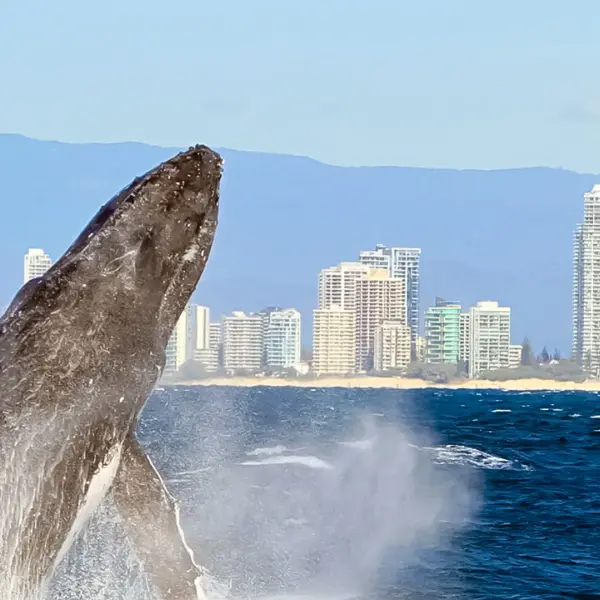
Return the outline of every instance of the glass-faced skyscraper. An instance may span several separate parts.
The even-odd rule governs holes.
[[[595,185],[591,192],[584,194],[584,216],[583,223],[579,224],[575,230],[573,244],[573,334],[572,355],[574,360],[588,372],[596,375],[600,373],[600,185]]]
[[[428,308],[425,312],[424,320],[426,345],[426,362],[433,364],[458,364],[460,360],[460,353],[461,331],[460,325],[461,315],[461,306],[459,302],[447,301],[437,297],[435,306]]]

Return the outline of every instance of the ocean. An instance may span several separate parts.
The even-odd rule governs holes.
[[[418,390],[199,387],[169,387],[155,391],[144,411],[138,434],[175,496],[181,499],[184,526],[199,561],[210,570],[218,593],[240,598],[373,599],[431,599],[600,598],[600,396],[593,393]],[[131,551],[122,550],[125,544],[109,505],[77,544],[57,580],[56,598],[139,598],[143,596]]]

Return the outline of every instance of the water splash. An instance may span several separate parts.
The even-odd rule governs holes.
[[[383,419],[366,416],[348,422],[338,439],[324,440],[309,430],[294,433],[289,442],[262,447],[270,450],[258,452],[248,415],[237,408],[233,398],[205,395],[202,407],[181,404],[169,426],[153,421],[152,413],[144,420],[140,434],[166,480],[175,475],[173,494],[181,499],[183,526],[200,563],[209,569],[201,583],[208,600],[231,598],[256,598],[289,594],[332,595],[365,593],[389,554],[406,565],[418,559],[420,551],[445,544],[459,526],[474,510],[473,482],[437,468],[430,454],[418,449],[430,446],[433,440],[398,423],[388,425]],[[107,497],[58,569],[43,600],[156,600],[127,539],[112,501]],[[298,461],[297,448],[312,461]],[[239,465],[253,456],[253,467]],[[306,468],[325,463],[329,468]]]

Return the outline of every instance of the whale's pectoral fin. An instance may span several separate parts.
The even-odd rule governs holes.
[[[167,490],[160,476],[133,435],[129,435],[123,451],[120,467],[112,487],[112,493],[129,539],[150,581],[165,600],[196,600],[204,597],[198,581],[202,571],[194,561],[193,553],[187,545],[181,528],[177,503]]]

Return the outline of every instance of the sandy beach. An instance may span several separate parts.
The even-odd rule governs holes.
[[[223,378],[208,378],[200,380],[179,381],[175,383],[165,381],[160,385],[214,386],[254,387],[258,386],[281,387],[326,388],[358,388],[401,389],[405,390],[430,388],[435,389],[496,389],[510,391],[600,391],[600,381],[588,381],[580,383],[538,379],[525,379],[501,382],[497,381],[475,380],[459,380],[445,384],[436,384],[417,379],[394,377],[374,377],[334,378],[294,379],[250,377],[237,377]]]

